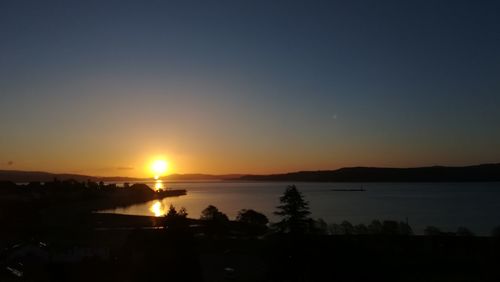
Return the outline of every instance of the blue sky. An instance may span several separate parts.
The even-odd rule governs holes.
[[[356,165],[379,166],[457,165],[500,161],[499,145],[500,103],[500,4],[494,1],[3,1],[0,5],[0,120],[0,169],[28,169],[77,172],[108,175],[125,173],[115,168],[130,167],[129,175],[142,175],[144,163],[158,154],[169,159],[176,172],[243,172],[260,173],[307,169],[325,169]]]

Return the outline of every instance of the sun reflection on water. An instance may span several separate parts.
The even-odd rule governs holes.
[[[165,214],[165,210],[161,202],[157,200],[151,205],[149,209],[154,215],[156,217],[164,216]]]
[[[164,186],[162,180],[156,180],[154,185],[155,191],[162,190],[164,190]]]

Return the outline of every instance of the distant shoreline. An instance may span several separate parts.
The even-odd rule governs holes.
[[[206,174],[173,174],[161,180],[168,183],[233,182],[326,182],[342,182],[363,183],[376,182],[399,183],[406,182],[410,183],[441,182],[500,182],[500,163],[458,167],[444,166],[436,166],[408,168],[351,167],[334,170],[302,171],[267,175],[237,174],[214,175]],[[99,177],[75,174],[57,174],[45,172],[16,171],[11,170],[0,170],[0,181],[8,181],[19,183],[52,181],[56,178],[60,180],[92,181],[115,182],[154,182],[155,180],[150,178],[112,177]]]

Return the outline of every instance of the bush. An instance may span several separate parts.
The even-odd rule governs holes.
[[[165,216],[165,227],[166,227],[168,231],[176,233],[177,232],[186,232],[189,227],[187,216],[187,212],[185,208],[181,208],[178,212],[173,205],[170,205],[169,209],[166,215]]]
[[[389,220],[382,222],[382,234],[387,235],[399,235],[399,223],[395,221]]]
[[[210,205],[203,210],[200,219],[205,222],[205,228],[207,235],[216,236],[224,236],[228,234],[229,230],[229,220],[226,214],[220,212],[214,205]]]
[[[219,211],[215,206],[211,205],[208,206],[208,207],[203,210],[200,219],[203,220],[208,221],[227,222],[229,221],[227,215]]]
[[[354,227],[354,232],[358,235],[365,235],[369,234],[369,230],[367,226],[363,224],[359,224],[355,226]]]
[[[263,214],[251,209],[244,209],[240,210],[237,216],[236,220],[243,223],[256,226],[265,226],[267,225],[269,221],[267,217]]]
[[[500,226],[498,226],[496,227],[492,230],[492,236],[500,239]]]
[[[371,234],[382,234],[383,227],[381,222],[378,220],[373,220],[371,224],[368,227],[370,235]]]
[[[354,233],[354,226],[348,221],[344,221],[340,224],[342,232],[342,233],[346,235],[353,235]]]
[[[457,236],[470,237],[475,236],[475,235],[472,231],[467,228],[463,227],[458,227],[456,234]]]
[[[315,234],[321,235],[325,235],[328,234],[328,226],[326,222],[322,219],[320,218],[316,220],[311,219],[311,224],[310,231]]]
[[[263,214],[255,211],[251,209],[242,209],[238,214],[236,220],[237,221],[243,224],[243,231],[249,235],[255,236],[263,234],[268,230],[267,225],[269,221],[267,217]]]
[[[328,225],[328,233],[331,235],[341,235],[342,233],[342,229],[340,225],[335,223]]]
[[[425,235],[430,236],[438,236],[443,235],[443,232],[438,228],[434,226],[429,226],[425,228],[424,233]]]

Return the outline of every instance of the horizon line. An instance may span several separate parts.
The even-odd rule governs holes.
[[[370,168],[393,169],[413,169],[420,168],[443,167],[455,168],[468,167],[480,166],[489,165],[499,165],[500,161],[498,162],[478,163],[474,164],[464,165],[441,165],[411,166],[396,167],[384,166],[349,166],[341,167],[333,169],[319,169],[299,170],[279,172],[265,173],[203,173],[199,172],[179,173],[172,173],[165,176],[166,177],[174,175],[195,175],[218,176],[225,176],[236,175],[240,176],[251,175],[274,175],[294,173],[305,172],[333,171],[342,169],[357,168]],[[26,170],[4,169],[0,169],[0,171],[7,172],[41,173],[53,174],[58,175],[72,175],[85,176],[99,178],[120,178],[143,179],[151,179],[154,177],[139,177],[127,176],[113,175],[109,176],[99,175],[92,175],[83,173],[73,172],[60,172],[37,170]]]

